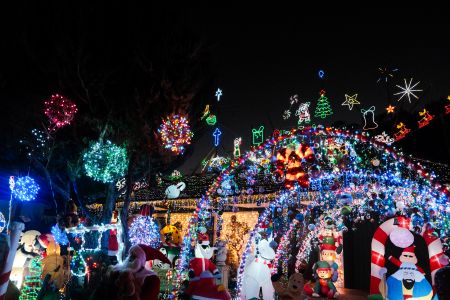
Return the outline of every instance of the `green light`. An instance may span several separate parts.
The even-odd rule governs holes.
[[[320,93],[321,96],[320,97],[318,100],[318,101],[315,112],[315,117],[321,118],[324,119],[328,116],[332,115],[333,113],[329,102],[327,97],[325,95],[325,91],[322,90]]]
[[[217,121],[217,119],[215,115],[211,114],[206,118],[206,123],[211,126],[215,125]]]
[[[108,141],[104,142],[101,140],[91,144],[88,150],[84,153],[83,158],[86,175],[97,181],[105,183],[111,182],[123,176],[127,170],[128,164],[127,152],[124,147],[120,147]]]
[[[21,289],[20,294],[19,300],[33,300],[37,299],[37,297],[41,288],[41,282],[42,264],[41,262],[43,257],[37,256],[30,261],[29,271],[29,275],[26,275],[25,278],[24,283]]]
[[[253,145],[257,145],[262,144],[264,139],[264,135],[263,130],[264,132],[264,126],[260,126],[259,129],[252,129],[252,135]]]

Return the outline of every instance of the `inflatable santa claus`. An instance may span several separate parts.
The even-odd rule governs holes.
[[[121,264],[114,266],[114,276],[118,278],[124,277],[134,281],[134,288],[130,290],[139,293],[139,299],[143,299],[150,300],[157,299],[160,291],[160,280],[156,273],[146,268],[145,267],[146,262],[150,260],[158,259],[166,263],[171,263],[166,256],[165,256],[159,251],[147,245],[141,244],[131,246],[128,257]],[[115,282],[121,286],[129,285],[129,283],[124,283],[119,280]],[[127,274],[131,272],[134,276],[120,276],[121,273]],[[128,294],[123,296],[133,296]]]

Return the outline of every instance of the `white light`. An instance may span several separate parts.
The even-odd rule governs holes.
[[[421,82],[418,82],[413,85],[412,84],[413,78],[411,78],[409,84],[407,82],[405,78],[404,81],[405,85],[404,87],[397,85],[396,86],[401,89],[401,91],[393,95],[401,95],[401,97],[397,100],[399,101],[405,96],[409,97],[408,98],[409,103],[411,103],[411,95],[417,99],[418,99],[418,95],[417,97],[413,92],[420,92],[424,90],[418,89],[413,89]]]

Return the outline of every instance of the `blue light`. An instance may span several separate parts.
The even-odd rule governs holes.
[[[318,75],[322,80],[324,78],[325,74],[326,73],[322,70],[320,70],[318,71]]]
[[[14,197],[20,200],[21,201],[30,201],[35,199],[40,188],[38,184],[34,181],[34,179],[28,176],[24,176],[26,177],[19,177],[15,183],[15,184],[13,192]]]
[[[215,147],[217,147],[219,145],[220,141],[220,136],[222,133],[219,128],[216,128],[214,132],[213,131],[214,143]]]
[[[59,224],[55,224],[52,228],[51,230],[51,234],[53,235],[55,242],[61,245],[68,245],[69,243],[69,241],[66,233],[65,230],[61,230],[58,225]]]

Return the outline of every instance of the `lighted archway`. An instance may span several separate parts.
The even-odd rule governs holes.
[[[440,221],[438,217],[449,218],[444,211],[449,210],[447,201],[449,192],[447,188],[436,182],[432,175],[419,166],[415,165],[400,153],[382,143],[376,141],[364,133],[355,133],[331,128],[315,127],[310,127],[302,129],[296,129],[286,132],[275,132],[273,136],[263,144],[232,161],[229,167],[222,172],[211,186],[199,203],[198,207],[191,220],[190,224],[189,235],[185,238],[182,258],[178,266],[178,271],[185,269],[188,259],[187,255],[189,248],[195,241],[195,225],[203,209],[207,208],[213,210],[218,207],[221,200],[218,190],[223,188],[222,183],[236,175],[238,170],[242,168],[247,164],[254,165],[273,176],[273,180],[281,183],[284,174],[291,184],[281,187],[276,198],[260,216],[258,223],[252,232],[246,248],[249,249],[253,238],[271,209],[285,201],[289,201],[289,197],[295,193],[316,194],[320,195],[337,191],[350,191],[356,187],[383,186],[398,189],[405,186],[416,194],[412,197],[404,195],[403,209],[416,204],[424,210],[434,209],[434,226],[439,228]],[[301,167],[300,174],[288,174],[291,169],[282,160],[292,153],[304,160],[293,167]],[[324,202],[322,198],[318,203],[313,203],[312,206],[326,206],[325,212],[332,215],[340,211],[342,204]],[[315,163],[304,163],[306,156],[305,148],[301,149],[300,146],[309,148],[315,153]],[[356,207],[364,212],[364,208],[367,204],[361,196],[361,203],[349,203],[350,207]],[[241,275],[244,269],[246,256],[244,254],[239,271]],[[238,276],[238,290],[240,291],[240,276]]]

